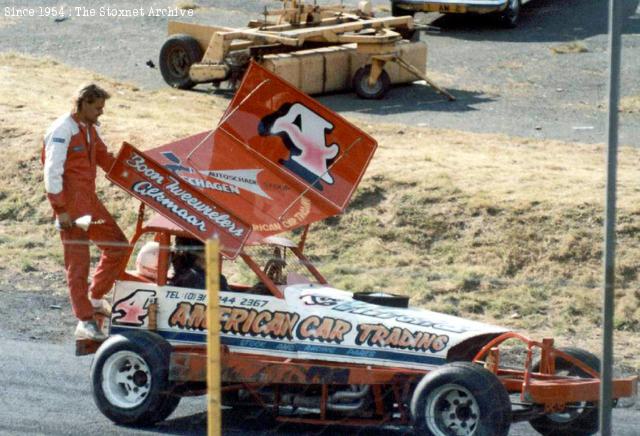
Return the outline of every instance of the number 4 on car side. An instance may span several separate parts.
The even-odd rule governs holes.
[[[387,425],[413,426],[419,434],[485,436],[507,435],[512,422],[526,420],[542,434],[594,434],[598,429],[599,361],[592,353],[574,348],[556,348],[551,338],[537,342],[505,328],[409,306],[407,297],[383,292],[353,292],[335,288],[304,252],[310,224],[343,212],[377,147],[373,138],[254,63],[217,128],[143,152],[130,145],[124,146],[107,177],[142,202],[132,245],[150,247],[139,251],[137,269],[125,271],[115,285],[108,339],[102,343],[78,342],[78,354],[96,353],[91,372],[94,400],[102,413],[117,424],[148,425],[165,419],[175,410],[182,396],[206,393],[207,291],[196,286],[178,286],[176,259],[190,249],[182,240],[204,241],[217,234],[221,247],[220,274],[221,289],[219,293],[222,403],[235,408],[265,408],[277,421],[324,425],[336,424],[360,427]],[[635,396],[637,377],[613,380],[614,398]],[[157,213],[146,220],[145,208],[151,208]]]

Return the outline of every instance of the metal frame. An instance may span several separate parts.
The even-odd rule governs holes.
[[[309,424],[365,426],[387,424],[409,425],[410,414],[406,406],[416,385],[431,369],[417,369],[300,359],[232,352],[224,344],[221,348],[221,370],[222,392],[245,389],[259,405],[271,408],[278,421]],[[482,365],[497,376],[509,393],[519,393],[522,409],[514,413],[514,421],[527,419],[547,413],[560,412],[572,403],[599,401],[600,374],[577,359],[555,348],[551,338],[536,342],[516,332],[506,332],[490,340],[475,355],[471,361]],[[176,383],[176,391],[191,395],[204,393],[203,386],[207,379],[207,346],[191,346],[175,345],[169,365],[169,379]],[[328,413],[328,397],[330,388],[349,385],[368,385],[372,387],[374,410],[373,416],[364,418],[336,417]],[[320,389],[320,405],[317,417],[294,417],[281,414],[283,408],[281,391],[284,386],[305,386]],[[500,366],[500,345],[513,340],[525,343],[527,350],[523,369]],[[168,244],[171,234],[183,234],[173,229],[143,226],[144,206],[139,209],[138,224],[131,241],[132,245],[145,233],[156,232],[160,241]],[[636,396],[638,376],[612,380],[612,398]],[[588,379],[555,375],[555,359],[559,357],[571,363],[594,378]],[[275,297],[282,298],[282,294],[271,280],[247,254],[242,252],[241,257],[263,281]],[[304,231],[300,245],[290,248],[317,279],[327,283],[304,255],[301,248],[308,232]],[[77,341],[76,355],[94,353],[101,343],[89,341]],[[266,387],[272,388],[275,392],[273,404],[264,401],[259,390]],[[385,393],[393,395],[397,410],[395,414],[384,401]],[[540,356],[540,367],[538,372],[532,370],[533,358],[538,352]],[[201,386],[192,392],[188,386]],[[166,280],[166,272],[158,280]],[[168,248],[165,261],[168,266]]]

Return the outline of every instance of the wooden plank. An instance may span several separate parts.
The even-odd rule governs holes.
[[[405,16],[403,17],[390,17],[360,21],[329,26],[306,28],[305,27],[283,32],[281,32],[282,36],[291,37],[303,37],[306,39],[310,37],[320,35],[324,32],[328,31],[338,33],[350,32],[370,28],[377,29],[393,27],[401,27],[405,26],[409,28],[413,27],[412,17]]]
[[[231,31],[234,29],[220,26],[211,26],[173,21],[169,21],[168,26],[168,34],[169,36],[177,34],[186,34],[194,38],[198,42],[201,47],[203,52],[205,52],[210,42],[212,36],[214,32],[221,31],[226,32]]]

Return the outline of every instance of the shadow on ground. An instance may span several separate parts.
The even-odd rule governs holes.
[[[436,92],[431,88],[419,82],[409,85],[393,86],[383,100],[364,100],[357,97],[354,92],[317,97],[319,101],[338,112],[347,111],[363,114],[384,115],[423,111],[427,109],[433,112],[466,112],[478,110],[478,105],[495,100],[481,92],[447,88],[447,91],[456,97],[456,101],[450,101],[444,96]]]
[[[260,435],[288,435],[292,436],[305,435],[343,435],[347,434],[357,436],[401,436],[409,434],[407,428],[360,428],[334,425],[328,426],[316,426],[296,424],[287,424],[275,421],[268,413],[254,410],[248,412],[240,410],[227,409],[222,411],[222,430],[224,435],[241,435],[245,436]],[[165,421],[147,429],[150,432],[163,434],[186,435],[204,435],[207,431],[207,414],[204,412]]]
[[[389,114],[399,114],[426,110],[438,112],[466,112],[480,110],[476,106],[496,100],[482,92],[448,88],[445,89],[455,97],[456,101],[450,101],[444,96],[422,82],[418,82],[413,84],[392,86],[384,98],[379,100],[368,100],[359,98],[354,92],[345,92],[322,95],[314,95],[313,97],[331,109],[337,112],[347,111],[362,114],[382,115]],[[192,92],[209,93],[226,99],[230,101],[233,96],[233,91],[225,88],[216,89],[209,85],[203,84],[193,89]]]

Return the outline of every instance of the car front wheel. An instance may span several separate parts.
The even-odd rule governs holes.
[[[467,362],[456,362],[446,365],[427,374],[416,387],[411,403],[411,412],[416,433],[437,436],[508,436],[511,420],[511,405],[507,391],[496,376],[480,366]]]
[[[165,340],[156,334],[145,331],[138,331],[125,335],[116,335],[111,337],[100,346],[92,367],[91,374],[94,400],[99,410],[108,418],[117,424],[150,425],[167,418],[178,405],[180,397],[172,394],[172,386],[168,378],[171,347]]]

